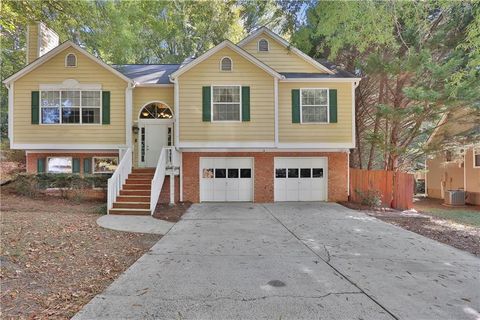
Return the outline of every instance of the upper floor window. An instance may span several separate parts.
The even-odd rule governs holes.
[[[89,91],[67,90],[58,91],[52,90],[47,91],[41,91],[40,112],[41,124],[101,124],[101,91]]]
[[[266,39],[262,39],[258,41],[258,51],[263,52],[268,52],[269,50],[269,43]]]
[[[328,123],[329,116],[328,114],[329,98],[329,94],[328,89],[301,89],[301,119],[302,123]]]
[[[241,121],[240,114],[241,114],[240,109],[241,104],[240,91],[241,91],[240,86],[212,86],[212,109],[213,121]]]
[[[221,59],[221,71],[232,71],[232,61],[229,57],[225,57]]]
[[[476,168],[480,168],[480,148],[476,149],[474,149],[473,152],[474,160],[473,158],[474,162],[474,167]]]
[[[77,65],[77,58],[75,54],[71,53],[66,56],[65,63],[66,67],[76,67]]]

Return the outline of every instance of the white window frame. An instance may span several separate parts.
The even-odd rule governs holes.
[[[39,124],[47,126],[54,125],[52,126],[65,125],[78,125],[97,126],[102,125],[102,113],[103,107],[102,90],[91,90],[87,89],[83,90],[65,88],[67,89],[43,90],[39,90]],[[80,109],[80,123],[62,123],[62,107],[61,103],[62,99],[62,91],[80,91],[80,106],[77,107]],[[43,123],[42,114],[42,109],[44,108],[42,105],[42,92],[53,92],[59,92],[60,106],[59,105],[60,112],[59,119],[59,123]],[[96,91],[100,93],[100,106],[82,106],[82,91]],[[82,110],[84,108],[99,108],[99,123],[83,123]],[[44,107],[47,108],[54,108],[52,107]]]
[[[223,56],[220,60],[220,71],[223,72],[233,72],[233,59],[228,56]],[[222,63],[224,59],[229,59],[230,61],[230,66],[231,66],[230,70],[223,70],[222,65]]]
[[[98,159],[117,159],[117,167],[118,169],[119,161],[119,157],[113,156],[95,156],[97,157],[92,157],[92,174],[112,174],[116,171],[115,170],[112,172],[99,172],[95,171],[95,160]]]
[[[46,166],[45,171],[46,173],[57,174],[73,174],[73,157],[63,156],[50,156],[52,157],[47,157],[46,162]],[[70,159],[71,165],[71,172],[62,173],[52,172],[49,171],[49,159],[59,158]]]
[[[267,39],[263,38],[262,38],[258,40],[257,45],[257,51],[263,53],[268,52],[270,51],[270,47],[269,42]],[[260,42],[263,40],[267,42],[267,50],[265,51],[260,50]]]
[[[476,158],[475,160],[476,155],[480,155],[480,147],[478,148],[473,148],[473,168],[480,168],[480,166],[477,166],[475,162]]]
[[[233,123],[242,122],[242,86],[240,85],[220,85],[216,84],[218,85],[211,85],[211,122],[228,123]],[[214,107],[213,109],[214,103],[214,94],[213,96],[214,87],[239,87],[239,100],[238,105],[239,103],[239,120],[214,120]],[[238,104],[235,102],[220,102],[216,104]]]
[[[74,53],[67,53],[65,57],[65,67],[68,68],[76,68],[78,65],[78,58],[76,54]],[[69,66],[67,63],[68,58],[71,54],[72,55],[75,57],[75,65],[73,66]]]
[[[329,96],[329,88],[301,88],[300,91],[300,123],[309,125],[314,124],[312,125],[317,125],[322,124],[320,125],[330,124],[330,119],[329,108],[330,103]],[[304,122],[303,119],[303,109],[302,96],[302,92],[305,90],[326,90],[327,92],[327,106],[326,104],[327,112],[327,121],[325,122]],[[307,107],[310,106],[317,106],[315,105],[306,105]]]

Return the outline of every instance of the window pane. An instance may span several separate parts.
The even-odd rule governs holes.
[[[100,107],[100,91],[82,91],[82,106],[88,106],[92,107],[96,106]]]
[[[61,103],[63,107],[76,107],[80,106],[80,92],[78,91],[62,91],[61,94]]]
[[[313,92],[315,92],[314,95],[315,95],[314,100],[314,105],[327,105],[327,90],[323,89],[318,89]]]
[[[325,106],[303,106],[302,109],[302,122],[322,122],[324,123],[328,122],[327,119],[327,107]]]
[[[100,108],[82,108],[82,123],[92,123],[96,124],[100,123]]]
[[[215,178],[226,178],[226,169],[215,169]]]
[[[239,176],[239,169],[228,169],[228,178],[238,178]]]
[[[58,91],[42,91],[41,94],[41,106],[44,107],[59,107],[60,105],[60,92]]]
[[[276,178],[286,178],[286,169],[284,168],[277,168],[276,171]]]
[[[217,121],[239,121],[240,119],[240,104],[214,104],[213,109],[213,119]]]
[[[214,169],[203,169],[203,178],[209,179],[214,177]]]
[[[80,123],[80,108],[62,108],[62,123]]]
[[[42,123],[45,124],[53,124],[60,123],[60,113],[59,108],[53,107],[55,108],[43,108],[41,109],[42,117]]]
[[[232,68],[232,62],[230,58],[223,58],[221,62],[221,70],[224,71],[230,71]]]
[[[311,176],[311,169],[309,168],[301,168],[300,171],[300,177],[303,178],[310,178]]]
[[[214,86],[213,89],[213,102],[240,102],[240,87],[238,86]]]
[[[56,157],[54,158],[48,158],[48,163],[47,172],[50,173],[72,173],[72,160],[71,158],[63,157]]]
[[[94,173],[113,173],[117,167],[118,165],[118,158],[114,157],[101,157],[103,158],[97,157],[99,158],[94,158]]]
[[[323,176],[323,168],[313,168],[312,173],[313,171],[313,178],[322,178]]]
[[[476,152],[475,157],[475,165],[476,167],[480,167],[480,153]]]
[[[289,168],[288,171],[288,178],[298,178],[299,176],[299,169],[293,168]]]
[[[251,169],[249,168],[244,168],[240,169],[240,178],[251,178]]]

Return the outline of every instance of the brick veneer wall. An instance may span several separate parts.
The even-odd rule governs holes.
[[[183,200],[196,203],[200,201],[199,178],[199,173],[200,157],[250,157],[254,158],[254,202],[274,202],[274,157],[324,157],[328,158],[328,201],[348,201],[348,154],[344,152],[182,152],[183,187]]]
[[[61,153],[46,152],[38,153],[28,152],[26,156],[26,171],[29,173],[37,173],[37,159],[52,157],[65,157],[80,158],[80,172],[83,173],[83,158],[103,157],[101,156],[110,157],[114,157],[112,156],[118,157],[118,153],[112,152],[109,153],[103,152],[75,153],[67,153],[69,152]],[[44,164],[47,165],[47,163]]]
[[[168,204],[170,201],[170,177],[166,175],[162,188],[158,202],[162,204]],[[174,199],[175,203],[179,203],[180,193],[180,180],[179,176],[175,176],[175,186],[174,184],[175,191],[175,195]]]

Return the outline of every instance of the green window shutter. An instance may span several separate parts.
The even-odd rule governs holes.
[[[300,123],[300,90],[298,89],[292,89],[292,123]]]
[[[39,124],[39,91],[32,91],[31,94],[31,124]]]
[[[102,124],[110,124],[110,91],[103,91],[102,94]]]
[[[211,120],[211,88],[210,86],[206,86],[202,88],[202,118],[204,122],[210,122]]]
[[[84,158],[83,161],[83,173],[86,174],[91,174],[92,172],[92,159],[90,158]]]
[[[332,123],[337,123],[337,90],[335,89],[330,89],[329,92],[329,122]]]
[[[241,88],[242,92],[242,121],[250,121],[250,87],[246,86],[245,86]]]
[[[72,161],[72,172],[75,173],[80,173],[80,159],[78,158],[73,158]]]
[[[45,165],[46,159],[44,158],[37,158],[37,173],[45,173]]]

